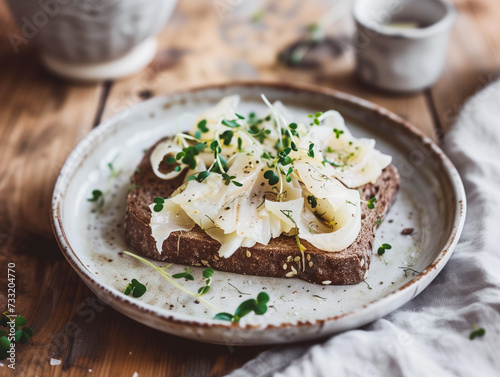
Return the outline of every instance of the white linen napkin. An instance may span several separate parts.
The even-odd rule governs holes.
[[[326,341],[276,347],[262,353],[227,377],[298,377],[321,376],[329,377],[426,376],[446,377],[450,376],[485,377],[500,376],[500,81],[496,81],[467,102],[453,128],[446,137],[444,149],[459,171],[464,182],[468,203],[467,219],[460,241],[450,260],[438,277],[418,296],[404,306],[383,318],[361,328],[333,336]],[[474,325],[484,327],[486,334],[473,340],[468,339]]]

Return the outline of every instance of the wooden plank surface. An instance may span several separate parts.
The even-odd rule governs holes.
[[[18,376],[131,376],[136,372],[141,376],[221,376],[242,365],[268,347],[233,348],[197,343],[161,333],[142,325],[99,303],[94,295],[80,280],[61,255],[54,240],[37,237],[33,232],[50,235],[48,212],[52,187],[59,168],[72,148],[94,124],[101,102],[105,100],[102,119],[151,96],[200,85],[246,79],[301,82],[327,86],[354,94],[384,106],[411,121],[433,139],[437,140],[436,129],[447,131],[467,97],[492,79],[500,64],[500,54],[497,23],[500,16],[500,4],[486,0],[455,0],[459,13],[453,32],[444,75],[430,91],[409,96],[398,96],[375,92],[358,83],[353,75],[354,53],[347,43],[354,25],[344,9],[338,8],[338,20],[327,29],[337,49],[318,49],[309,56],[317,66],[310,68],[291,68],[277,63],[278,52],[302,36],[308,24],[315,22],[337,3],[318,0],[309,1],[246,2],[241,6],[217,7],[222,1],[180,1],[171,20],[159,36],[160,51],[148,68],[129,78],[106,84],[76,85],[53,78],[40,67],[32,43],[23,44],[19,53],[14,52],[6,36],[9,31],[17,31],[6,9],[4,2],[0,1],[0,162],[0,306],[4,309],[6,298],[6,266],[10,261],[16,264],[17,311],[26,317],[35,331],[31,344],[21,345],[17,353]],[[62,365],[50,366],[51,358],[62,360]],[[10,375],[3,366],[0,375]]]

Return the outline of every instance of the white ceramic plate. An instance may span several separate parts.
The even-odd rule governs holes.
[[[413,298],[431,282],[447,262],[459,238],[465,220],[465,195],[459,175],[449,160],[435,144],[402,119],[375,105],[355,97],[331,90],[280,84],[242,83],[232,85],[208,87],[151,99],[110,118],[87,135],[71,154],[62,169],[54,191],[52,211],[54,229],[64,255],[86,284],[104,301],[126,315],[156,329],[184,337],[207,342],[238,345],[250,345],[293,342],[316,338],[364,325],[392,311]],[[129,179],[145,150],[162,137],[174,133],[178,124],[182,128],[191,126],[192,118],[183,114],[197,114],[229,94],[241,94],[242,100],[238,113],[265,112],[265,107],[259,97],[262,92],[271,100],[280,99],[297,117],[329,109],[340,110],[353,134],[367,136],[377,140],[377,148],[393,156],[393,162],[401,174],[401,187],[395,203],[377,232],[377,238],[394,246],[381,257],[374,255],[366,283],[350,286],[330,286],[314,285],[298,279],[279,279],[215,272],[210,293],[203,297],[224,311],[234,312],[239,303],[265,290],[270,296],[269,309],[265,316],[248,315],[237,325],[211,319],[216,313],[168,283],[152,269],[121,253],[128,248],[125,242],[123,229],[126,195],[130,186]],[[127,297],[121,292],[133,277],[148,285],[147,293],[140,298]],[[106,203],[102,211],[92,212],[94,204],[87,201],[94,189],[107,190]],[[193,267],[194,282],[183,282],[186,288],[195,291],[202,285],[201,268]],[[110,161],[120,172],[116,178],[110,180]],[[184,271],[185,266],[173,265],[168,272],[173,273]],[[415,228],[412,236],[400,234],[403,228]],[[159,267],[167,264],[154,262]]]

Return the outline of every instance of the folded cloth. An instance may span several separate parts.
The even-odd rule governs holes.
[[[419,296],[387,316],[361,328],[333,336],[326,341],[276,347],[261,354],[227,377],[298,377],[321,376],[349,377],[358,376],[368,377],[377,376],[486,376],[500,376],[500,91],[500,80],[489,86],[474,97],[465,105],[455,125],[446,137],[444,149],[461,174],[467,195],[468,205],[466,224],[460,241],[450,260],[438,277]],[[487,331],[484,336],[470,340],[469,335],[475,325],[482,327]]]

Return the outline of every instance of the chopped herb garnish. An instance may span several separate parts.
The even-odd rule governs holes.
[[[222,173],[222,177],[225,182],[225,185],[230,185],[228,184],[232,183],[238,187],[244,186],[243,185],[243,184],[234,180],[237,177],[235,176],[230,176],[226,173]]]
[[[128,296],[131,292],[133,296],[134,297],[138,298],[141,297],[145,293],[147,289],[146,286],[141,283],[137,280],[132,278],[131,283],[130,282],[127,286],[124,291],[124,294]]]

